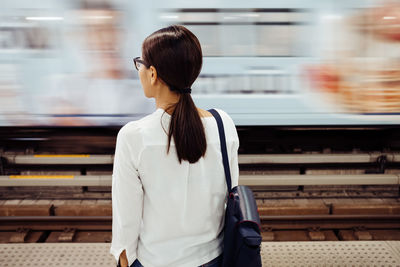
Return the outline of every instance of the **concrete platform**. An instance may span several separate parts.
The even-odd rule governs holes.
[[[263,266],[400,266],[400,241],[343,241],[339,242],[263,242],[262,247]],[[43,267],[58,266],[71,266],[75,267],[82,266],[115,266],[115,262],[113,258],[109,253],[110,243],[35,243],[31,244],[0,244],[0,266],[6,267],[15,266],[39,266]]]

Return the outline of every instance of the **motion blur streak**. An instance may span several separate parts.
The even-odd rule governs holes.
[[[203,108],[221,108],[228,112],[238,125],[373,125],[399,124],[400,118],[400,1],[328,0],[324,1],[292,0],[273,1],[204,0],[200,4],[195,0],[145,1],[103,0],[46,0],[36,1],[21,0],[3,2],[0,11],[0,126],[93,126],[122,125],[129,121],[139,119],[155,110],[154,100],[145,99],[132,59],[141,55],[141,44],[145,37],[157,29],[172,24],[182,24],[195,33],[202,45],[204,60],[202,72],[192,88],[195,103]]]

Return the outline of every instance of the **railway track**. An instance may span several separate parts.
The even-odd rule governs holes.
[[[342,240],[346,241],[351,240],[399,240],[400,236],[400,215],[305,215],[275,216],[261,215],[263,241],[325,241]],[[111,232],[112,220],[111,216],[7,216],[5,217],[0,217],[0,240],[13,243],[34,242],[82,242],[82,236],[86,236],[85,242],[111,242]]]
[[[255,193],[257,198],[285,198],[294,197],[301,198],[323,197],[349,197],[398,197],[400,190],[400,152],[382,152],[360,153],[318,153],[286,154],[239,154],[239,160],[240,172],[239,183],[251,187]],[[0,199],[25,198],[35,199],[39,197],[44,199],[61,198],[78,198],[87,199],[110,198],[111,176],[112,171],[113,155],[66,154],[46,154],[24,155],[9,152],[0,154],[3,172],[0,176]]]
[[[317,191],[319,186],[321,191],[333,191],[328,189],[336,188],[336,196],[346,186],[366,197],[370,197],[371,187],[377,192],[386,193],[386,197],[399,197],[400,174],[400,129],[395,127],[333,127],[329,128],[313,127],[245,127],[237,127],[241,144],[239,154],[240,176],[239,184],[251,186],[255,191],[274,191],[274,198],[279,191],[291,192],[300,197],[313,197],[305,192]],[[31,187],[32,191],[46,192],[45,186],[59,186],[82,187],[82,192],[110,191],[115,138],[119,128],[115,127],[73,128],[43,128],[31,127],[17,128],[0,128],[0,198],[4,199],[6,194],[11,198],[18,198],[17,191],[26,191],[22,187]],[[39,197],[46,197],[42,193]],[[282,196],[289,197],[289,193]],[[104,189],[97,190],[99,186]]]
[[[263,241],[352,240],[400,240],[400,129],[375,127],[363,128],[335,128],[329,129],[313,127],[239,127],[238,131],[241,144],[239,157],[240,177],[239,183],[251,187],[256,197],[262,222]],[[0,242],[111,242],[111,176],[117,128],[50,129],[17,129],[13,132],[0,130]]]
[[[400,184],[400,152],[379,152],[361,153],[357,152],[347,153],[315,153],[287,154],[239,154],[240,178],[243,185],[299,185],[338,184],[349,185]],[[42,181],[39,179],[47,179],[62,180],[64,185],[89,186],[110,186],[113,160],[114,155],[66,154],[40,154],[28,155],[8,152],[0,155],[1,163],[0,186],[21,186],[25,184],[30,186],[53,185],[49,180]],[[24,179],[24,183],[18,182]]]

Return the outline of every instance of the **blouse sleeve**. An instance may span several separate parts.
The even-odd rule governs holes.
[[[134,136],[130,136],[127,131],[123,127],[118,134],[117,138],[112,178],[112,242],[110,251],[114,256],[117,262],[122,251],[125,250],[127,255],[131,255],[128,261],[130,266],[137,257],[137,247],[142,217],[143,203],[143,190],[141,181],[138,174],[137,165],[137,158],[135,155],[134,146],[128,141],[128,137],[137,140]]]

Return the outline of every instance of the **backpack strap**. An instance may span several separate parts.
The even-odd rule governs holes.
[[[213,116],[216,120],[218,128],[221,150],[222,154],[222,158],[224,169],[227,187],[228,188],[228,192],[230,192],[232,187],[231,182],[231,176],[228,158],[226,142],[224,129],[223,122],[220,115],[219,114],[215,109],[211,109],[209,110],[208,110]]]

